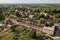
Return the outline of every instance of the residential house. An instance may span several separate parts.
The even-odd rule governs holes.
[[[44,26],[43,28],[43,32],[48,34],[53,35],[54,34],[55,26],[49,27]]]
[[[0,26],[4,26],[4,24],[0,23]]]
[[[59,26],[60,24],[58,23],[54,23],[54,26]]]
[[[28,15],[30,16],[28,17],[32,19],[34,16],[35,15]]]
[[[43,13],[46,17],[48,14],[48,13],[41,12],[42,15]]]

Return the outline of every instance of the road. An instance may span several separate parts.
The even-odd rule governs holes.
[[[26,27],[27,28],[34,29],[38,31],[43,32],[43,27],[35,25],[34,25],[27,23],[25,23],[27,22],[22,20],[18,21],[16,20],[18,19],[10,19],[10,21],[14,24]],[[51,36],[49,37],[54,38],[52,36],[48,35],[46,36]]]
[[[43,27],[39,27],[34,25],[27,24],[26,22],[22,22],[22,21],[19,22],[15,19],[10,19],[12,22],[13,23],[17,25],[19,25],[29,28],[37,30],[41,32],[43,31],[43,29],[42,31]]]

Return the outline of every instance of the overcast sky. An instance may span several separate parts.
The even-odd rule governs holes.
[[[60,0],[0,0],[0,3],[51,3],[49,4],[54,3],[56,4],[56,3],[60,4]]]

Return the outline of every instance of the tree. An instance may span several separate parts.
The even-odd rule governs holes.
[[[31,38],[36,38],[36,30],[30,30],[29,35]]]
[[[46,36],[39,34],[41,35],[37,36],[37,39],[40,40],[44,40],[42,39]]]
[[[20,12],[15,12],[15,14],[17,17],[21,17],[22,16],[18,13]]]
[[[4,20],[5,19],[5,15],[4,14],[0,14],[0,20]]]
[[[55,24],[51,21],[49,22],[48,23],[47,21],[46,26],[51,26]]]
[[[44,18],[46,16],[43,14],[41,14],[37,16],[40,16],[40,18]]]
[[[56,14],[55,16],[56,18],[60,18],[60,14]]]
[[[50,18],[49,15],[47,15],[43,18],[48,19]]]
[[[40,19],[40,22],[41,24],[45,24],[46,22],[44,19]]]

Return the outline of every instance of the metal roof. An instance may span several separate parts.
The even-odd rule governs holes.
[[[56,32],[55,36],[60,37],[60,30],[59,28]]]

